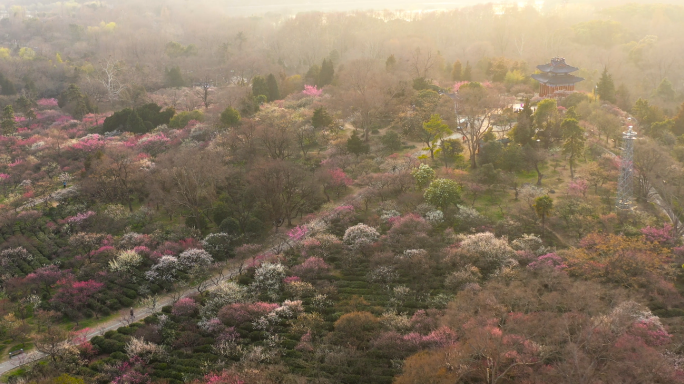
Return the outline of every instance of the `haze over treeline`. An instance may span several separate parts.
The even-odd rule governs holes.
[[[678,63],[683,57],[684,11],[676,5],[628,5],[604,8],[597,2],[577,3],[573,2],[539,10],[531,5],[523,8],[480,5],[470,8],[421,14],[389,11],[289,14],[271,13],[245,18],[235,17],[218,2],[93,2],[77,3],[27,4],[21,7],[5,5],[8,16],[1,25],[5,57],[15,57],[24,46],[34,51],[38,60],[0,61],[0,69],[11,78],[20,78],[30,72],[46,96],[59,94],[65,75],[81,83],[94,65],[105,57],[127,64],[121,75],[125,81],[153,90],[163,84],[164,67],[177,66],[191,79],[203,77],[208,70],[218,80],[228,79],[230,73],[239,74],[249,80],[258,73],[304,74],[309,68],[334,52],[336,65],[357,59],[384,60],[393,53],[404,71],[411,72],[410,60],[417,47],[424,54],[431,53],[436,63],[430,67],[430,77],[439,81],[449,79],[451,64],[456,60],[472,64],[476,80],[485,79],[488,63],[495,58],[524,62],[519,69],[526,76],[552,56],[563,56],[582,70],[579,75],[587,79],[579,88],[588,91],[595,85],[602,70],[607,67],[618,84],[624,84],[633,99],[650,95],[663,80],[667,79],[678,93],[682,91],[684,71]],[[168,44],[173,42],[192,49],[183,54],[169,54]]]

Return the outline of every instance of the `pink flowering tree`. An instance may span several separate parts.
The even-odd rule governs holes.
[[[58,106],[58,100],[54,98],[43,98],[38,100],[37,99],[36,104],[39,106],[47,108],[45,109],[52,108],[57,108]]]
[[[588,189],[589,185],[587,181],[583,179],[578,178],[573,180],[568,183],[568,191],[569,195],[586,197],[586,193]]]
[[[305,226],[297,226],[289,231],[288,234],[289,239],[293,241],[294,242],[298,242],[305,238],[308,232],[308,228]]]
[[[318,97],[322,95],[323,91],[315,86],[307,85],[305,85],[305,89],[302,92],[304,95],[312,97]]]
[[[56,283],[57,291],[52,298],[50,302],[61,311],[66,314],[72,314],[74,311],[79,312],[88,302],[92,297],[104,287],[103,283],[92,280],[82,281],[76,281],[72,278],[63,278]]]
[[[331,169],[324,170],[321,176],[321,180],[323,185],[323,192],[329,202],[331,200],[329,194],[330,192],[334,193],[336,198],[340,197],[341,193],[353,184],[353,180],[340,168],[333,168]]]
[[[554,253],[549,253],[544,255],[540,256],[534,261],[527,265],[527,269],[535,271],[542,270],[549,270],[562,271],[567,268],[567,266],[562,258]]]
[[[315,279],[328,272],[330,268],[328,264],[327,265],[323,259],[316,257],[311,257],[306,259],[303,263],[292,268],[292,272],[296,275],[308,279]]]
[[[269,313],[279,307],[278,304],[262,302],[257,302],[255,303],[235,303],[224,306],[218,313],[218,317],[225,325],[230,326],[239,325],[246,322],[250,322],[260,317]]]
[[[90,134],[80,139],[78,142],[77,142],[72,145],[72,149],[87,153],[91,153],[104,148],[105,144],[104,138],[98,134]]]
[[[197,311],[198,307],[197,303],[191,298],[182,298],[173,305],[172,309],[172,313],[177,316],[188,316],[192,315]]]
[[[219,373],[210,373],[204,376],[204,378],[192,383],[195,384],[245,384],[245,381],[240,378],[237,374],[225,370]]]
[[[649,226],[641,229],[641,233],[645,236],[646,241],[658,243],[663,244],[671,244],[674,242],[673,231],[673,226],[669,223],[664,223],[662,228],[653,227]]]

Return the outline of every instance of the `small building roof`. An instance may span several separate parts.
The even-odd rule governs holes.
[[[542,65],[537,66],[538,69],[543,72],[548,73],[563,74],[567,74],[578,70],[578,68],[566,64],[565,59],[556,57],[552,59],[550,63]]]
[[[531,77],[541,83],[545,84],[549,86],[566,86],[573,85],[585,79],[583,78],[568,74],[562,74],[554,75],[546,73],[542,73],[540,74],[532,74]]]

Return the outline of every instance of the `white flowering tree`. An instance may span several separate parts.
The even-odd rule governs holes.
[[[193,269],[202,268],[207,268],[213,264],[214,260],[210,253],[204,250],[195,248],[191,248],[186,250],[179,255],[178,259],[179,267],[185,270],[189,271]]]
[[[164,354],[165,352],[164,348],[161,346],[151,342],[147,342],[142,338],[132,337],[125,346],[125,351],[129,358],[133,358],[137,357],[147,362],[149,362],[152,358],[160,356]]]
[[[278,298],[283,280],[286,274],[285,266],[279,263],[272,263],[266,262],[257,268],[255,272],[254,283],[253,281],[252,286],[257,292],[265,294],[274,299]]]
[[[235,256],[233,244],[235,237],[226,233],[211,233],[201,242],[202,247],[213,256],[212,257],[217,260],[224,260],[228,258],[232,258]]]
[[[176,278],[180,266],[179,262],[177,258],[173,256],[165,255],[148,271],[144,274],[146,278],[151,281],[162,281],[173,282]]]
[[[474,266],[478,268],[483,275],[487,276],[495,273],[508,266],[513,266],[517,264],[515,260],[515,251],[510,247],[505,239],[496,238],[495,235],[489,232],[485,232],[467,236],[461,243],[460,249],[464,254],[465,258]]]
[[[379,239],[379,235],[378,231],[374,228],[364,224],[357,224],[357,225],[347,228],[343,237],[343,242],[352,249],[357,250],[365,246],[370,245],[374,243]]]
[[[133,270],[141,264],[143,260],[142,256],[133,250],[124,250],[119,252],[115,258],[109,262],[109,270],[113,272],[129,272]]]
[[[209,297],[204,306],[200,310],[200,315],[205,319],[210,319],[216,316],[221,308],[230,304],[246,302],[249,298],[249,295],[245,287],[232,281],[226,281],[224,280],[209,291]]]

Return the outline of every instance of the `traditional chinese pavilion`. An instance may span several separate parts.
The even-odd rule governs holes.
[[[570,92],[574,91],[576,82],[577,83],[584,80],[583,78],[572,75],[571,73],[577,71],[578,68],[566,64],[565,59],[556,57],[558,58],[553,58],[549,64],[540,65],[536,67],[543,73],[536,74],[532,74],[531,77],[540,82],[539,97],[545,97],[551,95],[558,91],[566,91]]]

